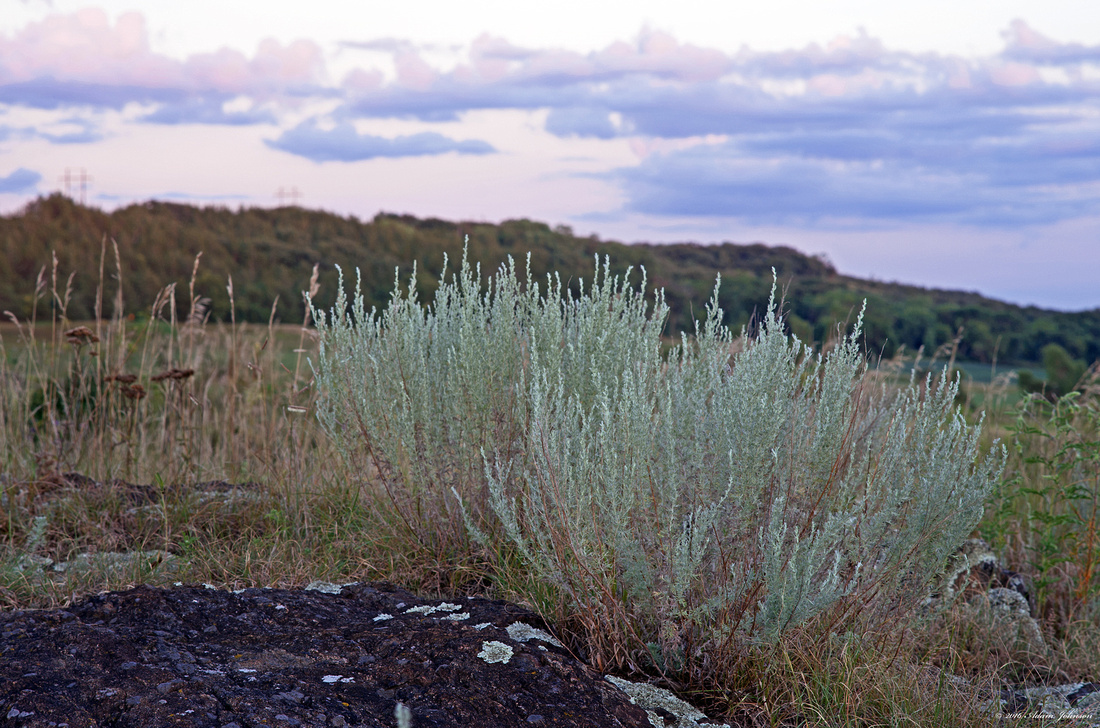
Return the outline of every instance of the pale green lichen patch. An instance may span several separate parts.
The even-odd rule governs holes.
[[[376,622],[379,621],[383,621],[393,619],[393,615],[386,613],[381,613],[372,619]]]
[[[496,641],[483,642],[482,649],[478,654],[479,657],[488,663],[506,663],[510,660],[514,653],[511,647],[503,643]]]
[[[657,728],[698,728],[702,726],[713,726],[713,728],[730,728],[727,724],[710,723],[703,713],[688,703],[678,698],[670,691],[644,683],[636,683],[612,676],[605,676],[607,680],[627,694],[632,702],[645,710],[653,726]],[[661,709],[676,716],[677,722],[671,727],[655,710]]]
[[[550,634],[544,631],[521,622],[515,622],[507,627],[507,632],[512,639],[518,642],[524,642],[530,639],[538,639],[558,647],[563,647],[562,643]]]
[[[395,717],[398,724],[398,728],[411,728],[412,711],[402,702],[397,702],[395,709]]]
[[[423,605],[410,608],[404,613],[421,613],[427,615],[440,611],[453,612],[459,610],[461,606],[445,602],[437,606]]]
[[[339,584],[317,580],[312,582],[305,587],[305,591],[319,591],[323,593],[334,594],[339,594],[344,587],[354,585],[358,582],[348,582],[344,584]]]
[[[463,612],[457,613],[450,614],[442,619],[453,621],[460,621],[465,620],[470,618],[470,614],[467,612]]]

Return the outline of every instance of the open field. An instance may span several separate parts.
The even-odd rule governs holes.
[[[997,436],[1007,445],[1007,466],[985,500],[985,514],[975,527],[1016,571],[1033,576],[1040,623],[1052,652],[1039,656],[1002,644],[954,610],[924,622],[908,611],[872,618],[880,603],[856,589],[798,620],[792,616],[767,639],[743,639],[737,622],[716,642],[731,606],[699,618],[655,593],[651,604],[627,589],[627,571],[591,575],[599,558],[614,564],[615,544],[589,564],[582,549],[557,565],[580,565],[558,582],[548,579],[532,543],[553,552],[568,524],[539,530],[519,516],[525,539],[506,538],[508,508],[493,503],[484,465],[461,440],[406,443],[400,457],[385,449],[381,421],[397,412],[369,399],[365,358],[340,371],[334,358],[324,368],[318,341],[345,353],[357,333],[313,325],[212,324],[199,313],[174,321],[171,301],[154,301],[145,315],[79,323],[64,318],[64,291],[43,291],[38,322],[0,323],[0,607],[56,607],[81,594],[145,583],[203,582],[234,589],[250,586],[301,586],[311,581],[390,580],[424,595],[480,594],[520,602],[541,612],[612,671],[643,670],[676,686],[715,717],[751,706],[773,726],[826,717],[829,725],[997,725],[973,700],[950,691],[939,670],[980,683],[1100,680],[1100,513],[1100,404],[1095,388],[1053,404],[1022,396],[1009,380],[972,381],[955,396],[970,428],[987,412],[976,453],[986,453]],[[446,438],[463,428],[485,442],[512,444],[523,439],[501,401],[456,400],[443,388],[435,401]],[[450,359],[449,367],[496,392],[499,351],[486,342],[485,360]],[[623,517],[639,520],[631,540],[674,565],[673,548],[658,538],[662,519],[631,511]],[[898,373],[872,376],[852,394],[854,424],[874,384],[886,399],[901,396],[908,378],[898,360]],[[741,545],[721,540],[687,547],[702,573],[742,557]],[[77,564],[80,554],[140,553],[130,560],[86,559],[87,567],[53,571],[32,568],[36,558]],[[711,517],[715,534],[729,525],[696,504],[672,500],[664,505],[693,523]],[[790,515],[796,527],[816,481],[796,479]],[[837,449],[824,472],[838,471],[857,445],[839,424]],[[681,587],[681,601],[702,615],[708,595],[696,581]],[[634,357],[626,327],[620,337],[600,338],[600,346]],[[813,391],[814,372],[796,375],[792,398]],[[792,462],[819,468],[797,443],[787,451]],[[677,615],[682,632],[668,631],[652,616]],[[738,609],[763,615],[769,602],[746,599]],[[952,391],[934,377],[920,397]],[[544,414],[547,422],[571,406],[564,398]],[[692,640],[709,640],[704,660],[691,651]],[[607,407],[646,392],[620,390]],[[335,388],[340,372],[365,384]],[[581,582],[604,595],[585,604]],[[676,573],[661,573],[654,583],[676,584]],[[735,339],[727,350],[744,352],[750,343]],[[443,485],[464,493],[460,508]],[[405,386],[423,373],[402,369]],[[326,374],[318,381],[306,358]],[[469,515],[484,539],[466,527]]]

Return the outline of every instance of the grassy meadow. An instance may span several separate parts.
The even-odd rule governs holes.
[[[208,292],[167,288],[152,301],[123,301],[116,293],[121,267],[105,247],[93,321],[68,319],[68,273],[55,269],[40,276],[31,317],[0,324],[0,609],[58,607],[83,594],[147,584],[206,583],[231,590],[248,586],[301,587],[312,581],[393,581],[425,596],[483,595],[527,604],[560,628],[568,645],[603,670],[657,679],[714,716],[748,725],[1029,725],[984,711],[977,686],[1100,681],[1100,405],[1095,368],[1079,391],[1055,401],[1022,394],[1010,377],[975,377],[952,390],[941,369],[954,361],[951,346],[921,360],[901,355],[870,370],[813,369],[811,357],[774,342],[776,359],[793,367],[792,399],[815,424],[826,417],[806,392],[824,392],[829,376],[845,387],[836,401],[852,404],[819,432],[835,433],[836,447],[778,432],[776,473],[822,472],[777,501],[800,534],[776,541],[776,554],[756,554],[759,581],[739,583],[734,565],[757,546],[721,536],[747,526],[788,530],[772,512],[727,513],[732,485],[706,501],[701,472],[724,467],[725,446],[700,454],[695,444],[714,435],[690,413],[667,412],[684,444],[648,464],[685,477],[680,499],[653,492],[620,514],[642,556],[620,562],[628,547],[576,526],[592,503],[565,514],[581,491],[537,491],[563,473],[569,453],[606,453],[612,442],[647,443],[641,430],[616,430],[622,400],[651,411],[647,391],[673,366],[624,344],[619,355],[651,362],[630,385],[587,380],[605,413],[602,439],[585,452],[542,432],[546,462],[523,447],[523,423],[597,419],[599,408],[577,416],[573,399],[555,396],[552,376],[530,382],[551,404],[518,408],[519,387],[497,380],[493,362],[470,362],[469,381],[487,381],[504,399],[457,398],[441,388],[428,403],[446,414],[442,436],[457,445],[446,452],[417,441],[423,421],[391,424],[392,412],[355,389],[368,354],[350,354],[358,331],[310,319],[280,324],[280,301],[272,302],[269,325],[210,321]],[[862,447],[872,447],[883,416],[933,418],[922,406],[950,394],[944,404],[961,408],[957,440],[943,441],[947,460],[988,452],[998,438],[1006,447],[1005,468],[985,497],[985,511],[972,533],[987,538],[1009,567],[1032,577],[1047,652],[1005,640],[963,602],[923,617],[913,608],[920,596],[904,561],[891,562],[871,581],[871,563],[815,562],[810,528],[822,497],[841,499],[831,490]],[[682,354],[683,388],[718,385],[754,346],[745,338],[716,339],[726,350],[713,370],[689,370],[706,353]],[[798,565],[803,583],[838,585],[803,613],[759,590],[788,581]],[[603,308],[629,322],[635,298],[611,286]],[[874,474],[905,448],[888,443],[866,466]],[[407,310],[380,323],[396,331],[418,317]],[[476,446],[501,442],[493,471]],[[923,535],[904,554],[940,554]],[[578,341],[614,348],[616,340],[581,331]],[[624,487],[608,473],[584,471],[577,477]],[[859,501],[869,513],[890,498],[885,492]],[[408,388],[415,372],[401,370],[388,384]],[[487,356],[510,343],[497,326]],[[538,493],[555,506],[535,517]],[[657,588],[650,596],[633,589],[631,579]],[[190,303],[188,316],[177,318],[177,298]],[[972,687],[959,690],[948,675],[965,677]],[[525,374],[535,347],[516,360]],[[443,366],[464,371],[467,361],[451,358]],[[838,529],[835,543],[848,544],[852,535]],[[946,429],[930,418],[929,438]],[[509,475],[503,462],[531,476]],[[842,353],[840,337],[825,347]],[[339,392],[322,386],[348,381]]]

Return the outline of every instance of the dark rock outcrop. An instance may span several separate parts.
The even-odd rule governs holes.
[[[395,726],[398,702],[410,708],[413,726],[544,726],[650,728],[648,714],[623,691],[571,655],[548,632],[537,615],[507,602],[472,598],[451,603],[419,599],[396,586],[377,584],[306,590],[248,589],[234,593],[191,585],[168,589],[144,587],[85,598],[66,609],[0,612],[0,724],[17,726],[222,726]]]

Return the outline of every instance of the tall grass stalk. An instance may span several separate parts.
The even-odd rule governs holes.
[[[42,298],[49,300],[48,336],[41,337],[42,321],[20,321],[7,311],[11,335],[0,340],[0,381],[5,385],[0,396],[0,432],[5,439],[3,472],[20,479],[57,480],[68,470],[103,479],[118,477],[148,482],[157,474],[169,481],[210,479],[216,477],[256,477],[281,456],[284,433],[289,432],[286,403],[308,406],[285,375],[285,363],[278,366],[266,343],[275,338],[274,305],[268,326],[244,337],[233,316],[228,328],[208,322],[209,300],[193,294],[199,256],[192,271],[190,312],[184,322],[176,319],[175,283],[163,288],[150,308],[137,318],[122,310],[122,266],[115,246],[115,308],[109,320],[100,318],[84,327],[68,320],[66,309],[72,278],[59,290],[57,268],[39,278],[50,281],[37,294],[35,309]],[[104,242],[97,293],[97,313],[102,316],[106,246]],[[263,428],[240,427],[239,411]],[[243,374],[235,365],[238,361],[249,362]]]
[[[1021,572],[1033,574],[1037,610],[1057,637],[1064,637],[1072,624],[1080,620],[1095,624],[1100,613],[1100,399],[1100,376],[1095,371],[1079,392],[1072,392],[1052,402],[1039,394],[1028,395],[1016,408],[1009,426],[1012,437],[1011,475],[999,490],[984,530]]]
[[[95,322],[68,321],[63,274],[43,268],[34,309],[39,317],[23,322],[9,313],[0,330],[0,604],[11,606],[56,606],[77,593],[124,587],[135,578],[132,572],[44,572],[4,566],[25,564],[28,547],[42,563],[67,561],[82,553],[159,550],[173,554],[172,572],[143,570],[141,578],[156,583],[183,579],[239,586],[305,583],[318,577],[346,581],[351,574],[416,583],[417,572],[399,552],[359,535],[385,531],[382,515],[357,506],[364,493],[352,484],[310,415],[313,389],[308,377],[293,378],[294,348],[312,350],[313,333],[278,325],[276,304],[266,327],[241,324],[211,322],[210,300],[196,288],[200,256],[196,256],[189,288],[190,310],[185,318],[175,314],[175,286],[167,286],[149,307],[129,315],[122,306],[123,261],[103,241]],[[203,490],[225,488],[210,481],[231,481],[241,488],[217,497]]]

